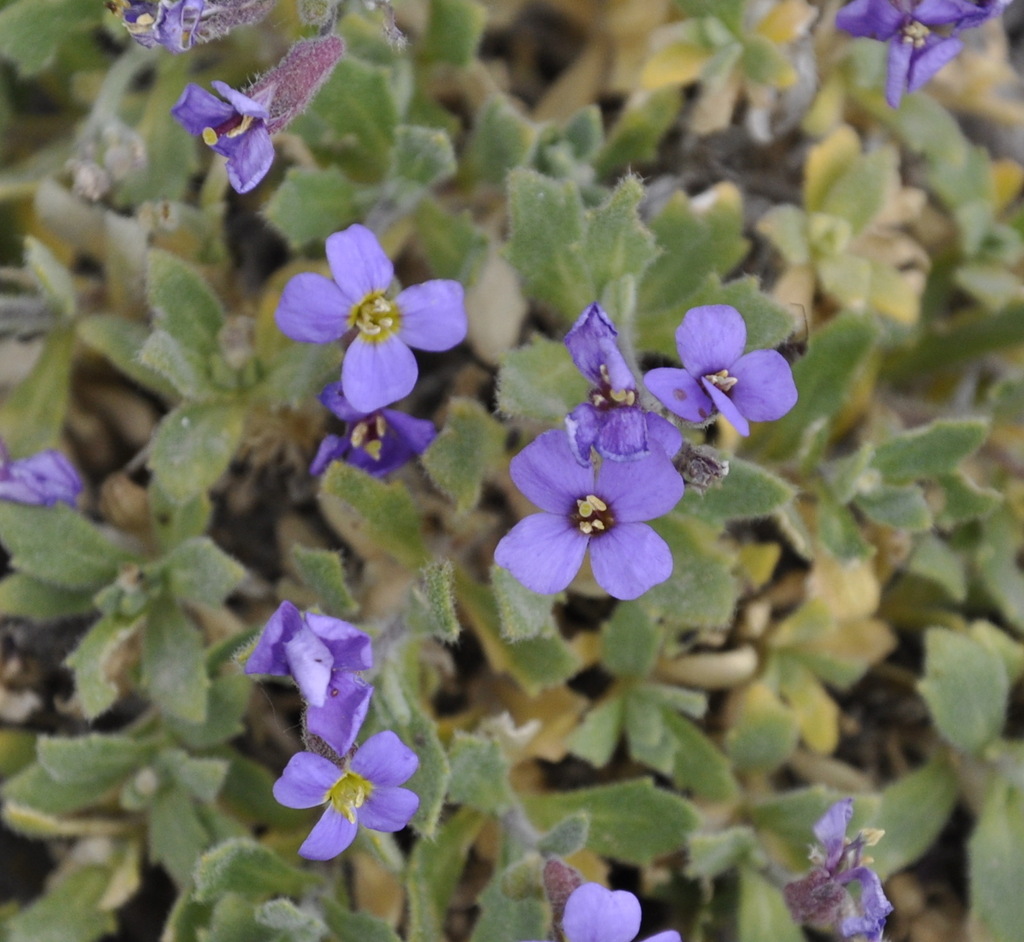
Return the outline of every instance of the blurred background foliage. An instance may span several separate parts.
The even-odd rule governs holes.
[[[0,0],[0,431],[15,456],[59,445],[88,479],[80,510],[0,504],[0,538],[9,561],[0,585],[1,937],[10,942],[309,940],[520,942],[549,932],[539,874],[544,855],[563,855],[585,875],[642,896],[646,931],[675,927],[691,942],[807,939],[788,917],[779,887],[806,869],[812,824],[836,796],[856,795],[856,824],[886,829],[873,856],[895,906],[888,938],[1017,942],[1024,919],[1024,700],[1024,292],[1024,100],[1019,70],[1020,8],[970,34],[963,54],[895,112],[883,103],[884,47],[835,33],[833,0],[396,0],[405,49],[387,41],[384,12],[348,2],[337,24],[349,51],[307,112],[277,138],[274,169],[252,194],[233,194],[222,165],[168,115],[186,81],[241,83],[274,64],[304,32],[302,1],[280,0],[267,20],[182,56],[137,47],[99,0]],[[778,347],[791,360],[801,399],[791,413],[742,440],[724,423],[687,435],[729,459],[729,476],[703,493],[696,485],[657,527],[675,554],[674,577],[634,602],[613,602],[585,572],[559,597],[537,596],[491,565],[494,544],[529,507],[508,479],[508,459],[540,430],[557,425],[587,390],[561,343],[565,329],[592,300],[602,302],[644,368],[674,361],[674,329],[691,306],[728,302],[745,314],[749,348]],[[357,220],[373,228],[394,259],[401,282],[454,277],[466,285],[470,337],[458,350],[421,356],[421,381],[406,406],[441,429],[420,463],[383,482],[338,463],[318,482],[306,468],[330,421],[315,394],[338,373],[340,349],[292,344],[272,323],[282,285],[297,271],[324,271],[323,238]],[[311,868],[294,856],[310,817],[275,804],[269,786],[299,744],[297,692],[244,677],[235,658],[282,599],[356,621],[376,638],[372,730],[391,727],[420,754],[420,810],[406,833],[366,834],[338,861]]]

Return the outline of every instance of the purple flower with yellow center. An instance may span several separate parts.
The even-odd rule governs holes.
[[[237,192],[244,193],[254,188],[267,173],[274,159],[274,150],[267,124],[272,88],[264,91],[259,97],[250,97],[220,81],[211,83],[225,101],[194,84],[188,84],[170,113],[189,133],[201,136],[203,141],[216,152],[226,157],[229,182]]]
[[[297,852],[309,860],[328,860],[343,852],[354,840],[359,825],[383,832],[397,832],[407,825],[419,807],[419,796],[402,786],[418,768],[418,757],[391,731],[383,731],[369,738],[341,767],[320,755],[303,751],[292,757],[272,790],[278,803],[293,808],[326,806],[323,814]]]
[[[784,895],[791,914],[797,922],[838,928],[844,937],[864,936],[870,942],[880,942],[887,918],[893,907],[884,894],[880,878],[866,865],[869,861],[862,857],[864,848],[873,845],[883,834],[879,831],[862,831],[851,841],[846,838],[846,831],[853,813],[853,800],[848,798],[832,805],[815,825],[813,830],[821,846],[812,850],[811,859],[817,866],[804,877],[785,886]],[[855,900],[848,892],[847,885],[856,881],[860,886],[859,900]]]
[[[837,13],[835,25],[854,36],[871,38],[889,43],[886,100],[892,108],[898,107],[904,91],[913,92],[921,87],[962,50],[963,44],[959,39],[936,31],[936,27],[955,27],[967,13],[964,0],[854,0]]]
[[[594,883],[582,883],[567,899],[561,925],[561,930],[566,942],[633,942],[640,928],[642,914],[640,905],[635,895],[627,891],[613,891]],[[672,929],[650,937],[645,942],[681,942],[681,935]]]
[[[159,44],[175,55],[189,50],[199,38],[198,32],[205,6],[204,0],[177,0],[171,3],[151,2],[144,0],[110,0],[107,5],[112,12],[120,15],[126,28],[135,41],[149,49]]]
[[[689,309],[676,332],[677,349],[684,368],[658,368],[645,373],[644,380],[647,388],[670,411],[689,422],[704,423],[718,411],[725,416],[742,436],[749,435],[749,421],[768,421],[778,419],[789,411],[797,401],[797,393],[789,364],[776,350],[757,350],[744,354],[747,327],[739,312],[729,305],[708,305]]]
[[[664,424],[659,438],[668,443],[668,453],[671,458],[682,445],[682,434],[660,416],[647,412],[640,406],[635,379],[617,344],[618,332],[599,304],[594,303],[583,312],[565,337],[565,343],[576,366],[593,385],[587,401],[577,406],[565,419],[570,446],[577,461],[584,466],[590,465],[592,447],[602,457],[618,461],[639,459],[649,455],[649,422]]]
[[[245,664],[245,673],[292,676],[307,703],[306,724],[307,730],[323,739],[341,755],[351,747],[365,718],[373,688],[353,673],[373,667],[371,637],[348,622],[317,613],[302,613],[290,602],[284,601],[269,619]]]
[[[367,413],[354,409],[344,396],[339,382],[326,386],[319,398],[336,416],[346,423],[345,435],[328,435],[322,443],[310,467],[310,474],[319,475],[335,460],[343,460],[376,477],[383,477],[424,452],[437,435],[433,422],[412,417],[393,409],[382,409]]]
[[[562,430],[546,431],[511,460],[510,475],[520,491],[543,511],[520,520],[496,545],[494,561],[511,572],[527,588],[546,595],[564,590],[579,570],[589,547],[594,578],[612,597],[633,600],[671,575],[673,564],[670,548],[645,521],[667,514],[683,495],[684,483],[660,443],[648,457],[632,461],[604,461],[596,473],[593,466],[582,467],[573,455],[567,434]]]
[[[73,507],[83,485],[78,473],[65,456],[57,450],[49,449],[23,459],[12,460],[4,442],[0,440],[0,499],[22,504],[50,506],[61,501]]]
[[[412,348],[428,351],[445,351],[462,341],[468,331],[462,287],[456,280],[438,279],[405,288],[393,299],[388,296],[395,269],[374,234],[358,223],[326,239],[326,254],[334,280],[315,273],[299,273],[286,284],[276,314],[277,325],[285,335],[300,342],[325,343],[351,337],[342,365],[341,386],[351,407],[365,413],[373,412],[410,394],[419,374]]]

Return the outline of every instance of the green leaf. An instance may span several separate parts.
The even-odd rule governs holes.
[[[587,383],[575,366],[563,343],[536,336],[530,344],[508,352],[503,358],[498,376],[497,407],[499,412],[510,417],[521,417],[561,424],[566,416],[587,394]]]
[[[14,388],[0,407],[0,432],[14,457],[26,456],[56,444],[66,417],[69,395],[74,337],[74,329],[68,324],[50,330],[38,359],[27,377]]]
[[[631,602],[621,602],[614,611],[611,618],[602,626],[602,663],[613,674],[624,677],[646,678],[653,669],[660,649],[662,637],[660,626],[650,617],[642,604]]]
[[[244,732],[243,718],[252,692],[252,679],[241,674],[231,674],[215,678],[210,684],[205,721],[198,723],[191,723],[173,715],[166,715],[163,720],[169,730],[183,743],[193,749],[205,749],[220,744]]]
[[[174,881],[181,887],[189,884],[197,860],[212,842],[212,837],[198,812],[197,806],[188,792],[181,786],[176,784],[162,789],[154,797],[149,813],[149,825],[147,833],[150,859],[163,865]]]
[[[488,245],[487,238],[473,223],[471,214],[467,211],[457,214],[427,195],[418,205],[415,216],[417,230],[430,268],[437,277],[457,280],[466,285],[472,281],[487,252]]]
[[[983,419],[940,419],[926,426],[909,431],[877,446],[872,465],[889,481],[899,483],[952,473],[963,459],[974,452],[983,444],[988,433],[988,421]]]
[[[31,76],[44,69],[69,40],[76,39],[82,30],[98,24],[101,14],[93,3],[82,0],[19,0],[0,10],[0,57],[13,63],[22,76]]]
[[[718,876],[750,859],[755,855],[758,845],[756,834],[751,828],[744,826],[736,826],[712,833],[691,835],[687,843],[688,859],[685,873],[692,879],[711,879]]]
[[[155,752],[155,744],[115,734],[94,733],[76,737],[40,737],[37,742],[37,755],[39,763],[56,782],[77,786],[96,797],[148,762]]]
[[[155,329],[149,335],[139,352],[139,362],[146,368],[156,373],[182,397],[196,399],[208,398],[215,390],[209,375],[209,364],[203,355],[182,345],[165,330]]]
[[[135,633],[142,621],[138,618],[127,619],[119,615],[108,615],[96,622],[85,635],[74,652],[67,659],[67,663],[74,671],[76,693],[86,717],[92,719],[104,712],[116,701],[119,691],[117,683],[119,676],[110,676],[111,666],[120,666],[118,655],[122,648]]]
[[[955,770],[943,753],[938,753],[927,764],[901,777],[883,791],[881,806],[872,821],[872,826],[884,830],[884,838],[869,851],[874,859],[872,867],[883,878],[914,863],[931,847],[945,826],[956,804],[959,789]]]
[[[736,768],[742,771],[769,771],[781,765],[792,753],[798,741],[799,733],[795,716],[763,682],[755,682],[747,688],[741,711],[725,737],[726,749]]]
[[[46,893],[30,906],[15,915],[5,923],[5,939],[9,942],[90,942],[116,930],[115,914],[101,905],[112,875],[104,866],[88,865],[72,871],[54,885],[49,886]]]
[[[255,913],[256,923],[275,931],[275,942],[320,942],[328,932],[327,928],[317,916],[299,909],[293,901],[285,899],[273,899],[259,906]]]
[[[323,900],[325,922],[339,939],[352,939],[361,942],[403,942],[385,921],[365,913],[351,912],[328,897]]]
[[[177,394],[177,389],[159,372],[144,365],[140,357],[141,351],[151,332],[145,324],[112,314],[97,314],[78,319],[76,323],[77,334],[84,343],[106,357],[119,371],[129,378],[166,399],[173,399]]]
[[[154,435],[149,464],[162,490],[173,502],[182,504],[205,492],[214,485],[227,468],[241,441],[245,423],[245,409],[242,403],[192,403],[177,407],[162,420]]]
[[[277,353],[271,360],[262,379],[251,393],[275,406],[299,407],[305,400],[312,398],[329,382],[337,378],[339,357],[337,345],[331,344],[309,344],[299,343],[290,345]]]
[[[537,897],[512,899],[503,889],[505,871],[496,874],[478,898],[480,913],[469,942],[520,942],[524,939],[541,938],[545,933],[549,919],[547,908]]]
[[[66,319],[70,318],[74,315],[77,305],[75,288],[69,271],[57,260],[46,246],[31,236],[25,236],[25,262],[47,300],[57,314]]]
[[[450,400],[445,426],[420,459],[436,486],[450,496],[456,503],[457,513],[464,513],[476,506],[487,473],[500,464],[504,454],[505,429],[491,417],[483,406],[475,400],[457,397]]]
[[[615,694],[593,705],[584,717],[583,722],[568,736],[567,745],[573,753],[589,762],[596,768],[601,768],[607,764],[619,743],[622,733],[625,716],[625,697],[620,694]]]
[[[0,579],[0,611],[9,616],[21,616],[40,619],[82,614],[93,611],[95,607],[92,600],[94,593],[91,589],[83,590],[63,589],[23,573],[12,573]]]
[[[509,764],[496,741],[456,731],[449,754],[451,773],[448,800],[491,814],[500,814],[510,806],[512,799],[508,780]]]
[[[96,589],[114,580],[121,566],[134,560],[133,555],[116,546],[81,514],[64,504],[47,507],[0,502],[0,539],[10,555],[13,568],[43,582],[74,590]]]
[[[881,484],[871,490],[860,493],[854,502],[856,506],[872,519],[879,523],[896,528],[917,531],[928,530],[932,525],[931,512],[920,486],[914,484],[902,485]]]
[[[968,637],[940,628],[932,628],[925,635],[925,676],[919,683],[919,689],[941,734],[959,748],[971,753],[977,753],[1001,734],[1005,721],[1009,690],[1009,683],[1005,663],[999,655]]]
[[[995,942],[1016,942],[1020,935],[1020,928],[1024,923],[1024,895],[1020,891],[1019,875],[1024,871],[1024,790],[1009,785],[998,779],[993,779],[980,817],[968,844],[971,895],[974,911],[992,932]]]
[[[805,937],[802,931],[793,921],[779,888],[764,877],[757,871],[749,867],[742,867],[740,871],[740,893],[738,919],[738,937],[745,942],[804,942]]]
[[[1019,633],[1024,634],[1024,577],[1016,561],[1021,541],[1021,527],[1009,513],[991,515],[982,523],[982,537],[976,553],[975,564],[980,583],[986,595],[993,600],[1008,623]]]
[[[877,328],[872,321],[851,313],[840,315],[812,335],[807,353],[793,368],[794,381],[799,392],[799,400],[792,410],[778,421],[765,426],[763,432],[764,452],[771,458],[791,458],[796,452],[806,430],[820,420],[829,420],[842,408],[856,379],[864,368],[877,334]]]
[[[200,902],[210,902],[227,893],[236,893],[248,899],[257,900],[273,894],[300,895],[309,887],[319,882],[316,876],[285,863],[278,854],[249,838],[233,838],[219,844],[201,856],[197,862],[194,873],[194,898]]]
[[[389,186],[394,199],[404,206],[410,205],[422,197],[427,189],[455,174],[456,160],[451,140],[445,132],[437,128],[402,124],[397,127],[391,165],[388,176]]]
[[[359,606],[348,587],[340,552],[324,549],[313,549],[296,543],[292,547],[292,559],[302,581],[315,591],[325,613],[337,617],[354,613]]]
[[[528,815],[537,826],[546,829],[553,827],[566,817],[577,812],[584,812],[589,816],[590,828],[588,847],[596,853],[626,863],[644,866],[662,854],[677,851],[690,831],[698,825],[699,816],[690,803],[677,795],[657,788],[650,779],[637,779],[616,784],[577,789],[569,792],[524,796],[524,805]]]
[[[874,217],[881,212],[892,180],[896,177],[899,154],[893,146],[883,146],[855,159],[828,188],[819,204],[807,206],[811,211],[838,217],[849,222],[854,234],[860,233]]]
[[[142,682],[148,693],[163,710],[190,723],[202,723],[206,718],[208,679],[202,641],[196,628],[172,599],[162,598],[150,605],[143,637],[142,656]]]
[[[589,817],[584,810],[571,815],[555,826],[539,840],[537,847],[538,852],[544,855],[567,857],[586,847],[589,833]]]
[[[729,474],[720,483],[703,494],[691,487],[677,507],[677,511],[691,514],[711,524],[719,525],[729,520],[764,517],[791,501],[796,490],[787,482],[757,465],[738,458],[729,458]]]
[[[206,357],[218,350],[218,335],[224,323],[224,313],[219,301],[199,274],[175,255],[160,250],[152,250],[149,255],[147,278],[147,298],[156,315],[156,323],[170,335],[183,348]]]
[[[161,567],[166,574],[171,595],[177,599],[199,602],[211,606],[218,606],[236,588],[245,576],[245,568],[225,553],[209,537],[197,537],[179,544],[164,560]]]
[[[642,92],[630,97],[625,108],[617,120],[595,159],[594,166],[599,176],[605,177],[613,171],[633,163],[643,163],[653,160],[657,155],[658,145],[679,114],[679,91],[672,86],[651,92]]]
[[[503,184],[509,171],[527,163],[533,152],[538,137],[537,128],[508,97],[496,94],[487,99],[478,114],[464,158],[465,172],[473,181],[498,185]]]
[[[361,219],[362,202],[359,189],[336,167],[331,166],[324,169],[314,169],[303,167],[289,167],[284,178],[267,203],[264,211],[267,218],[285,237],[293,248],[300,249],[312,243],[321,243],[329,235]]]
[[[397,561],[411,570],[417,570],[428,562],[429,554],[424,543],[420,513],[407,487],[401,481],[383,482],[346,463],[334,461],[322,478],[322,493],[339,501],[363,527],[368,538]]]
[[[733,801],[740,789],[733,775],[730,760],[691,720],[668,711],[664,718],[666,729],[675,741],[676,755],[672,778],[678,788],[691,790],[698,795],[712,801]]]
[[[487,18],[486,9],[476,0],[431,0],[429,21],[422,43],[422,53],[429,61],[445,63],[456,66],[467,67],[472,64]]]
[[[539,594],[525,587],[507,570],[496,565],[491,566],[491,583],[498,609],[502,636],[506,641],[515,642],[541,637],[552,637],[556,632],[552,615],[552,605],[557,600],[555,596]]]
[[[433,560],[421,572],[421,584],[413,589],[407,618],[411,628],[422,633],[431,635],[444,643],[456,643],[461,633],[461,625],[456,607],[454,573],[454,566],[450,560]]]

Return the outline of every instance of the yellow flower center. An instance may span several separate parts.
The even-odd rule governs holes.
[[[590,493],[585,498],[577,499],[577,510],[571,517],[583,534],[590,536],[598,535],[610,529],[614,521],[607,504],[602,499]]]
[[[727,369],[723,369],[715,373],[706,375],[704,379],[723,392],[729,392],[739,380],[729,374]]]
[[[362,339],[373,342],[381,342],[388,339],[399,331],[401,324],[401,315],[394,303],[385,297],[382,292],[375,292],[368,295],[359,303],[353,306],[349,314],[347,322],[348,326],[357,328]]]
[[[350,441],[353,447],[360,448],[374,460],[379,462],[382,449],[382,439],[387,429],[387,423],[383,415],[378,413],[354,424],[350,436]]]
[[[207,127],[202,131],[202,139],[207,145],[212,146],[222,137],[234,138],[242,134],[250,128],[254,120],[252,115],[242,115],[237,123],[231,119],[223,125],[217,128]]]
[[[911,45],[917,48],[921,48],[925,45],[926,39],[931,32],[929,28],[921,22],[913,21],[901,28],[901,41],[905,44]]]
[[[331,788],[325,793],[324,802],[331,804],[334,809],[352,823],[356,821],[355,809],[361,807],[372,792],[373,784],[368,780],[357,773],[350,770],[344,772]]]
[[[601,364],[599,369],[602,380],[601,387],[591,390],[590,401],[595,407],[606,409],[622,406],[633,406],[637,400],[635,390],[629,389],[616,389],[611,386],[610,375],[606,364]]]

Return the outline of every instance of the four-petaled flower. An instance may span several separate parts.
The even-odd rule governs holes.
[[[250,97],[218,80],[211,83],[226,101],[190,82],[171,111],[172,116],[191,134],[198,135],[216,152],[226,157],[229,182],[237,192],[244,193],[254,188],[267,173],[274,159],[274,150],[267,124],[273,87]]]
[[[371,638],[346,621],[315,613],[302,613],[290,602],[284,601],[269,619],[245,664],[246,674],[292,675],[307,703],[306,728],[342,755],[351,747],[366,716],[373,688],[353,673],[373,666]]]
[[[851,841],[846,839],[846,831],[853,812],[853,800],[848,798],[832,805],[814,826],[813,830],[822,847],[812,849],[811,859],[817,865],[805,877],[786,886],[784,892],[789,910],[796,921],[837,928],[847,938],[862,935],[870,942],[880,942],[888,914],[894,909],[884,893],[879,877],[862,860],[863,849],[877,841],[882,832],[861,832]],[[859,901],[855,901],[845,887],[852,882],[860,883]]]
[[[640,928],[642,914],[640,905],[635,895],[627,891],[612,891],[595,883],[582,883],[568,898],[561,924],[562,933],[567,942],[633,942]],[[646,942],[681,942],[680,934],[673,930],[667,930],[650,937]]]
[[[676,332],[676,344],[683,368],[658,368],[645,373],[645,385],[669,411],[691,422],[705,422],[717,411],[724,415],[742,436],[749,435],[749,421],[768,421],[778,419],[789,411],[797,402],[797,392],[789,365],[776,350],[756,350],[743,355],[746,338],[746,325],[739,312],[729,305],[709,305],[689,309]]]
[[[280,804],[293,808],[308,808],[325,804],[325,811],[297,852],[302,856],[314,860],[327,860],[341,853],[353,842],[359,825],[378,831],[395,832],[405,827],[418,809],[419,797],[411,790],[399,787],[411,777],[418,767],[418,757],[391,731],[383,731],[369,738],[341,768],[323,756],[308,752],[300,752],[291,758],[273,788],[273,794]]]
[[[660,444],[645,458],[633,461],[604,461],[596,474],[592,466],[581,467],[572,453],[567,434],[561,430],[546,431],[511,460],[510,473],[519,490],[544,512],[525,517],[504,536],[495,549],[494,562],[510,571],[522,584],[536,592],[550,594],[565,589],[579,570],[589,546],[594,579],[614,598],[634,599],[671,575],[673,562],[669,545],[644,522],[668,513],[683,495],[684,483]]]
[[[354,225],[327,238],[326,253],[334,280],[315,273],[299,273],[286,284],[276,314],[277,325],[288,337],[301,342],[325,343],[353,336],[342,363],[341,384],[346,398],[353,408],[369,414],[406,396],[414,386],[419,372],[411,347],[429,351],[448,350],[466,336],[467,325],[462,286],[455,280],[437,279],[403,289],[394,299],[387,297],[395,269],[372,232],[362,225]]]
[[[322,442],[310,467],[310,474],[319,475],[334,461],[343,460],[376,477],[382,477],[402,466],[414,457],[423,453],[436,437],[436,430],[432,422],[412,417],[398,411],[384,408],[367,413],[354,409],[344,396],[339,382],[326,386],[319,398],[335,415],[346,423],[345,435],[328,435]]]
[[[618,332],[599,304],[593,303],[583,312],[565,337],[565,343],[577,368],[593,385],[587,401],[577,406],[565,419],[571,449],[578,462],[585,466],[590,464],[592,447],[604,458],[618,461],[639,459],[649,455],[649,424],[653,423],[663,425],[660,436],[670,458],[682,445],[682,435],[661,416],[644,411],[639,402],[636,381],[617,344]]]
[[[892,108],[898,107],[904,91],[913,92],[921,87],[962,50],[964,44],[958,38],[935,31],[935,27],[950,27],[953,31],[970,12],[963,0],[854,0],[836,14],[836,26],[855,36],[872,38],[889,43],[886,100]]]
[[[24,459],[12,460],[4,443],[0,440],[0,499],[23,504],[50,506],[61,501],[73,507],[83,485],[76,470],[61,452],[51,449],[40,452]]]

